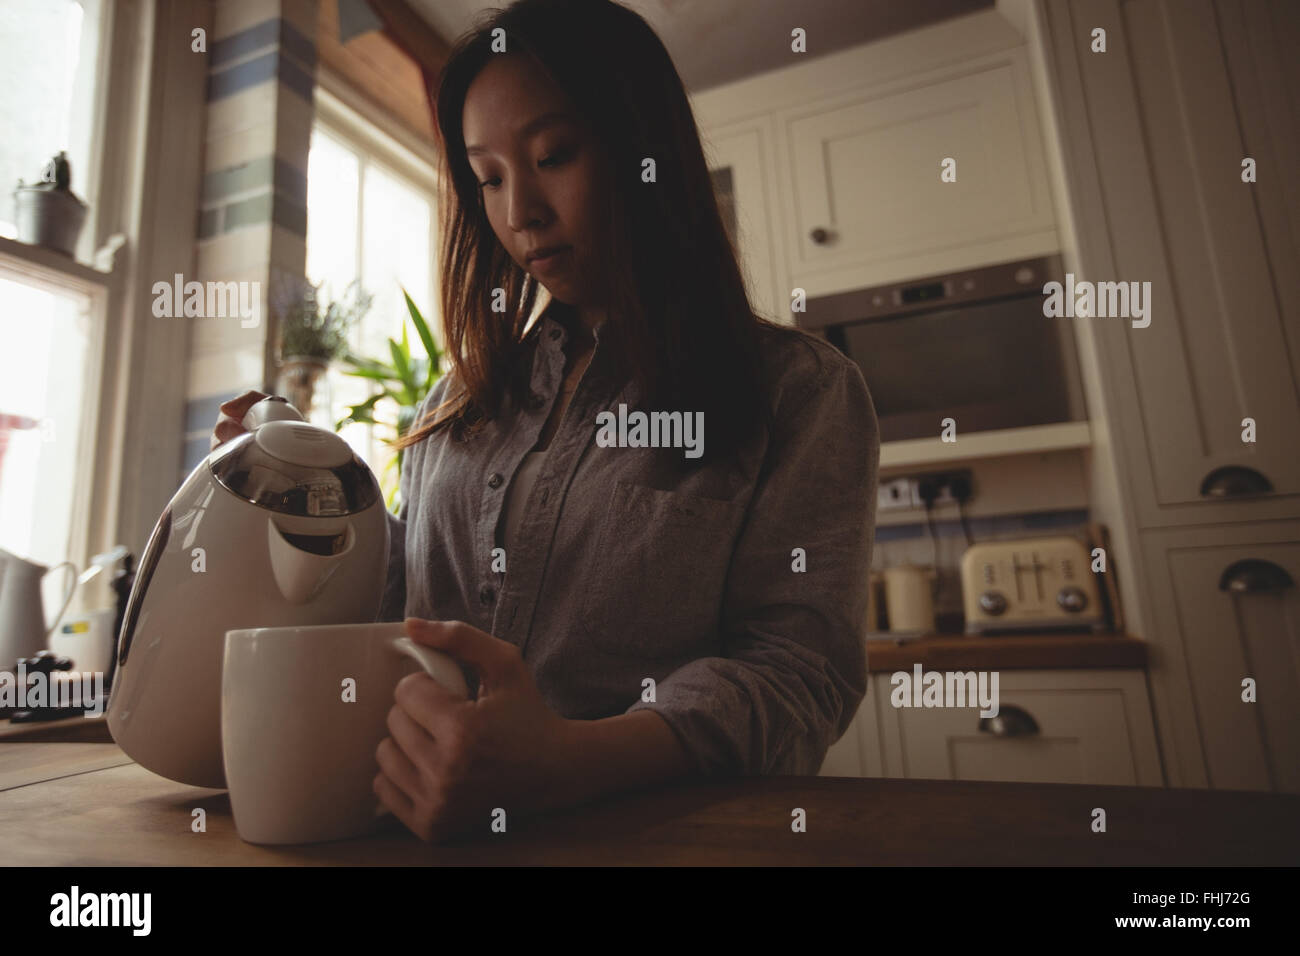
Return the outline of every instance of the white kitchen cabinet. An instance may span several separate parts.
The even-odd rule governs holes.
[[[1142,786],[1162,786],[1163,780],[1143,670],[1124,669],[1070,670],[1003,670],[999,672],[999,707],[1004,720],[1014,708],[1031,718],[1038,730],[1022,734],[981,731],[980,708],[894,708],[888,699],[893,688],[889,674],[874,674],[876,700],[884,702],[876,714],[886,776],[914,778]]]
[[[1300,197],[1292,172],[1300,141],[1300,122],[1294,110],[1300,79],[1291,65],[1300,36],[1300,7],[1288,0],[1091,0],[1031,0],[1030,42],[1053,146],[1050,157],[1057,194],[1069,195],[1062,209],[1066,261],[1082,279],[1151,283],[1150,326],[1135,329],[1127,319],[1084,319],[1076,326],[1082,351],[1093,369],[1087,398],[1107,471],[1095,476],[1095,487],[1114,486],[1093,508],[1094,516],[1135,546],[1125,565],[1138,593],[1128,606],[1131,629],[1153,645],[1150,678],[1167,773],[1173,787],[1294,789],[1296,674],[1293,597],[1259,593],[1233,596],[1219,589],[1219,577],[1239,560],[1268,561],[1294,579],[1300,512],[1300,461],[1295,450],[1300,428],[1300,284],[1297,273]],[[1236,493],[1252,474],[1266,478],[1272,490],[1262,495],[1202,493],[1208,478],[1238,467]],[[1249,671],[1269,674],[1269,706],[1242,704],[1240,681]],[[1094,29],[1106,30],[1107,52],[1092,53],[1090,39]],[[1242,181],[1242,160],[1256,160],[1256,183]],[[1256,422],[1256,442],[1242,442],[1244,418]]]
[[[724,219],[728,219],[752,305],[760,314],[776,321],[791,324],[790,302],[784,268],[780,265],[774,233],[774,191],[772,128],[770,121],[759,119],[713,129],[704,134],[704,146],[720,197]]]
[[[885,776],[883,757],[880,744],[879,693],[874,674],[868,680],[868,689],[852,724],[843,736],[829,748],[819,776],[874,777]]]
[[[777,139],[784,162],[784,244],[793,281],[811,294],[825,294],[895,280],[1057,252],[1059,247],[1025,51],[1015,47],[895,81],[817,100],[776,114]],[[950,158],[955,164],[955,182],[941,181],[942,163]]]
[[[1156,707],[1181,764],[1198,775],[1188,784],[1224,789],[1300,792],[1300,594],[1294,582],[1300,581],[1300,521],[1253,525],[1153,530],[1142,534],[1152,588],[1153,636],[1158,636],[1158,657],[1172,678],[1156,686]],[[1256,701],[1243,701],[1243,680],[1254,680]]]
[[[723,160],[761,164],[769,207],[753,211],[754,221],[768,219],[778,309],[787,317],[792,287],[817,295],[1058,252],[1060,248],[1024,39],[998,12],[987,10],[813,59],[793,55],[780,67],[691,97],[706,144],[713,139]],[[956,182],[941,182],[941,160],[956,159]],[[744,257],[758,269],[765,251],[757,246]]]
[[[872,673],[868,693],[849,731],[829,750],[820,775],[1143,786],[1162,786],[1164,782],[1145,675],[1141,669],[1103,668],[1043,670],[999,670],[999,706],[1004,718],[1010,708],[1018,708],[1037,724],[1037,733],[1019,735],[981,731],[980,708],[895,708],[890,701],[894,687],[889,673]]]
[[[1293,108],[1300,81],[1288,66],[1300,41],[1300,7],[1292,2],[1221,0],[1103,0],[1087,4],[1048,0],[1041,7],[1048,47],[1043,56],[1060,85],[1061,145],[1078,223],[1080,279],[1151,283],[1150,326],[1135,329],[1127,319],[1089,319],[1079,332],[1095,338],[1117,438],[1122,441],[1138,519],[1145,527],[1295,516],[1300,494],[1300,401],[1300,193],[1292,175],[1300,142],[1300,122]],[[1265,478],[1273,494],[1255,499],[1231,493],[1254,475]],[[1087,41],[1094,27],[1107,30],[1107,52],[1091,53]],[[1237,468],[1236,481],[1220,479],[1218,496],[1204,484],[1224,468]],[[1257,182],[1242,182],[1242,161],[1255,159]],[[1243,441],[1243,419],[1255,421],[1256,441]]]

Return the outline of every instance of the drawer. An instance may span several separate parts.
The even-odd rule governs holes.
[[[980,730],[980,706],[961,708],[894,707],[890,674],[874,674],[873,687],[885,775],[913,778],[1084,784],[1162,786],[1163,780],[1143,670],[1084,670],[1002,671],[998,673],[998,704],[1003,717],[1014,707],[1031,717],[1038,730],[1021,735],[1002,735]]]

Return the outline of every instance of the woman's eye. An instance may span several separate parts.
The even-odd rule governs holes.
[[[544,166],[553,166],[561,164],[569,158],[571,154],[571,150],[560,150],[550,156],[539,161],[539,165]]]
[[[551,168],[562,164],[571,158],[573,154],[573,149],[560,150],[538,161],[538,165],[542,167]],[[494,177],[479,183],[480,189],[495,188],[499,185],[499,178]]]

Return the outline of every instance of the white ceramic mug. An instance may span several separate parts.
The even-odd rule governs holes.
[[[221,702],[222,745],[225,774],[236,827],[243,840],[259,844],[307,843],[349,838],[369,833],[383,813],[371,784],[379,771],[375,753],[387,733],[386,719],[398,681],[421,667],[450,692],[468,698],[468,688],[459,666],[450,656],[411,641],[401,622],[389,623],[275,627],[232,630],[226,633]]]

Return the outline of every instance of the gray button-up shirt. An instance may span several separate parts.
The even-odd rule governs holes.
[[[566,719],[597,719],[648,708],[665,718],[701,774],[817,774],[828,747],[847,730],[866,690],[865,617],[876,505],[879,440],[876,413],[859,368],[831,346],[808,334],[769,342],[764,351],[776,428],[752,442],[730,463],[706,465],[683,477],[665,478],[651,448],[599,447],[597,413],[637,407],[634,384],[615,380],[597,328],[593,357],[553,439],[522,516],[517,546],[505,557],[506,572],[493,571],[498,524],[512,478],[541,433],[564,378],[566,329],[545,312],[531,329],[533,403],[520,409],[512,404],[469,441],[457,442],[446,429],[405,450],[401,520],[395,519],[385,619],[407,616],[463,621],[518,646],[546,702]],[[447,396],[450,374],[440,379],[420,409],[420,418]]]

